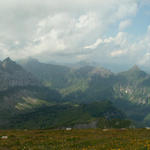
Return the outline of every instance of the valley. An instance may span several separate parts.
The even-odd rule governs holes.
[[[1,84],[0,93],[0,128],[5,129],[50,129],[70,127],[73,128],[126,128],[145,127],[150,125],[150,115],[149,111],[150,107],[149,103],[150,99],[150,75],[143,71],[137,66],[133,66],[130,70],[116,74],[100,66],[99,67],[84,65],[70,67],[66,66],[42,63],[34,59],[29,59],[15,62],[9,58],[7,58],[1,62],[0,67]],[[90,125],[94,123],[94,126]]]

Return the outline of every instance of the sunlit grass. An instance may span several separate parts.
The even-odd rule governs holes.
[[[150,130],[142,129],[131,129],[127,130],[123,129],[117,130],[112,129],[108,130],[94,129],[90,129],[88,130],[73,130],[69,131],[61,130],[14,130],[12,131],[8,130],[4,131],[4,130],[0,131],[0,136],[8,136],[8,139],[1,139],[0,137],[0,150],[81,150],[134,150],[146,150],[150,149]]]

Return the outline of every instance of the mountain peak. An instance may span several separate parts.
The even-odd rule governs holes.
[[[3,90],[5,90],[9,88],[16,87],[33,86],[37,86],[41,85],[39,81],[31,74],[29,73],[25,70],[19,65],[14,61],[12,60],[9,57],[5,59],[0,63],[0,75],[1,73],[0,83],[3,83],[1,84],[0,85],[0,91]]]
[[[141,71],[141,70],[136,64],[128,71]]]
[[[6,66],[11,64],[15,62],[13,61],[8,57],[2,61],[2,65],[5,69]]]
[[[17,63],[16,65],[16,62],[15,62],[8,57],[2,61],[1,65],[4,70],[8,72],[13,72],[17,70],[22,70],[21,65],[20,67]]]
[[[11,57],[8,57],[4,59],[3,62],[14,62],[9,58]]]
[[[130,82],[134,82],[139,80],[140,79],[146,78],[148,75],[147,73],[143,71],[136,65],[135,64],[132,68],[127,71],[121,73],[119,74],[125,76],[128,80]]]

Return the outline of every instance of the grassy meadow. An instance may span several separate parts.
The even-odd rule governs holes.
[[[0,150],[149,150],[150,148],[150,130],[142,129],[127,129],[129,130],[123,129],[117,129],[119,130],[113,129],[106,130],[98,129],[90,129],[86,130],[73,130],[69,131],[63,130],[0,130]],[[8,138],[3,140],[2,136],[8,136]]]

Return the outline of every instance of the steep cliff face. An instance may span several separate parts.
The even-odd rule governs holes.
[[[30,73],[25,71],[21,66],[17,64],[9,58],[7,58],[1,62],[0,63],[0,91],[7,90],[9,88],[17,87],[30,86],[39,86],[40,84],[40,82]]]
[[[114,92],[117,97],[124,98],[132,102],[134,102],[140,104],[150,104],[150,75],[145,72],[141,70],[136,66],[134,66],[129,70],[118,74],[117,77],[118,81],[117,82],[114,86],[113,88]]]

